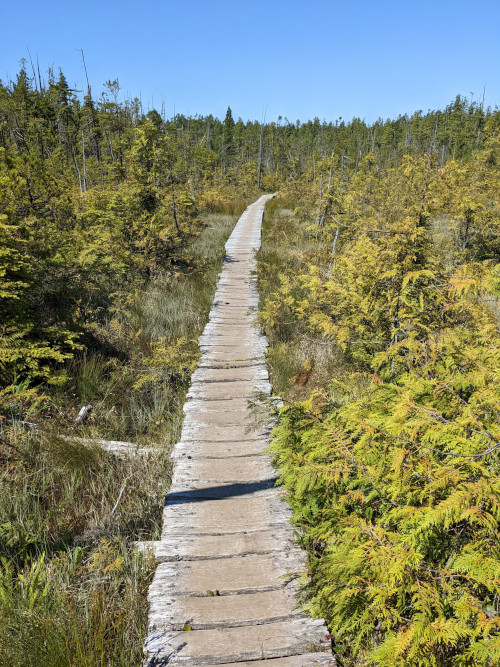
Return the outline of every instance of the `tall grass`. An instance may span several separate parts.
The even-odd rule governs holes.
[[[224,253],[224,244],[235,222],[234,216],[209,214],[202,232],[171,265],[151,277],[146,287],[116,296],[113,317],[91,329],[96,344],[66,364],[67,382],[50,390],[49,408],[33,417],[42,428],[26,430],[18,423],[0,423],[0,662],[1,667],[56,667],[135,666],[141,665],[141,652],[147,620],[147,589],[155,569],[154,559],[136,551],[134,542],[158,539],[161,527],[163,500],[171,479],[169,452],[179,433],[186,390],[198,350],[196,341],[207,319]],[[152,449],[150,454],[117,458],[91,442],[98,438],[131,441]],[[76,426],[73,421],[82,404],[94,406],[86,424]]]
[[[141,307],[145,333],[152,339],[163,337],[172,338],[189,337],[202,329],[206,321],[206,314],[210,307],[213,299],[213,286],[218,274],[224,254],[222,241],[228,237],[235,223],[235,218],[230,215],[208,215],[204,232],[190,245],[186,258],[187,265],[179,272],[171,271],[158,274],[144,295]]]
[[[154,562],[133,550],[133,541],[157,537],[160,528],[162,499],[169,485],[169,463],[165,453],[150,456],[119,458],[94,447],[47,432],[33,435],[10,456],[8,471],[0,486],[0,542],[2,556],[0,570],[0,664],[7,666],[90,665],[139,665],[141,656],[141,640],[146,621],[146,590],[154,569]]]
[[[122,539],[102,540],[90,555],[82,547],[62,551],[48,559],[42,554],[23,569],[16,572],[10,566],[3,566],[0,582],[0,665],[20,667],[60,667],[64,665],[79,665],[87,667],[114,665],[141,665],[141,651],[147,619],[146,595],[154,566],[151,558],[131,551]]]

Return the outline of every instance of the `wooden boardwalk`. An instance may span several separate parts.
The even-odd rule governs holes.
[[[293,540],[289,509],[274,485],[275,471],[263,453],[268,443],[268,432],[253,425],[247,402],[256,391],[271,393],[265,361],[266,339],[255,326],[258,297],[255,281],[255,252],[260,244],[261,221],[267,196],[263,196],[243,213],[226,245],[226,257],[208,323],[199,341],[202,354],[188,394],[181,440],[174,448],[175,470],[171,489],[166,500],[162,538],[156,545],[157,570],[149,592],[149,635],[145,646],[147,667],[163,665],[267,665],[279,667],[334,666],[327,629],[322,621],[309,618],[296,606],[294,581],[289,577],[305,568],[305,557]]]

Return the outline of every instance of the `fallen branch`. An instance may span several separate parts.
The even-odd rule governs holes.
[[[123,456],[127,454],[149,454],[158,450],[158,447],[141,447],[139,444],[125,441],[109,441],[100,439],[85,438],[65,435],[60,437],[64,440],[71,441],[90,446],[96,445],[108,452],[117,456]]]
[[[75,424],[83,424],[86,420],[90,414],[93,409],[93,406],[89,404],[90,405],[84,406],[81,408],[77,417],[75,420]]]
[[[26,421],[21,421],[20,423],[23,427],[31,429],[38,429],[42,428],[37,424],[32,422]]]

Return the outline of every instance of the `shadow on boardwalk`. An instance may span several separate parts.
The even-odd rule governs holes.
[[[188,490],[167,495],[165,505],[203,502],[224,499],[237,496],[250,495],[262,491],[274,488],[277,480],[273,477],[265,480],[249,483],[235,483],[223,485],[219,485],[196,490]]]

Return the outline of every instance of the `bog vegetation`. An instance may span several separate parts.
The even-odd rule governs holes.
[[[164,116],[153,110],[144,112],[139,100],[121,101],[118,81],[109,81],[99,95],[71,90],[62,72],[30,76],[24,66],[14,82],[0,84],[0,664],[8,666],[139,665],[147,611],[145,595],[155,564],[133,544],[157,537],[169,474],[168,451],[179,432],[184,395],[197,358],[196,340],[207,317],[226,239],[239,212],[263,190],[281,192],[269,205],[259,266],[262,323],[271,342],[269,357],[275,389],[285,400],[272,447],[310,558],[304,595],[311,612],[328,620],[339,665],[492,665],[500,663],[499,429],[498,416],[500,247],[498,114],[459,97],[444,110],[378,122],[292,123],[284,118],[266,125],[227,118]],[[132,442],[150,453],[118,457],[101,448],[99,440]],[[81,406],[93,405],[85,420],[77,418]]]
[[[310,557],[304,596],[311,612],[328,620],[339,665],[459,666],[500,664],[500,446],[499,399],[500,344],[498,299],[500,295],[500,116],[459,99],[444,112],[413,116],[367,130],[352,123],[343,141],[333,139],[308,165],[301,177],[284,185],[268,209],[264,244],[260,254],[261,318],[272,345],[269,355],[274,386],[287,402],[280,414],[272,449]]]
[[[155,112],[143,114],[138,101],[118,102],[118,84],[110,81],[98,100],[88,88],[83,99],[70,89],[62,73],[49,73],[47,82],[31,80],[23,68],[14,83],[0,86],[0,664],[5,666],[140,665],[147,613],[146,591],[155,567],[150,555],[139,553],[133,543],[158,538],[163,501],[169,482],[168,450],[179,434],[184,397],[198,353],[196,341],[207,318],[227,238],[240,211],[255,197],[255,178],[248,178],[246,162],[237,162],[228,140],[231,113],[226,124],[212,119],[163,119]],[[118,457],[99,446],[100,440],[128,442],[142,447],[143,454]],[[93,406],[85,421],[77,419],[81,407]]]

